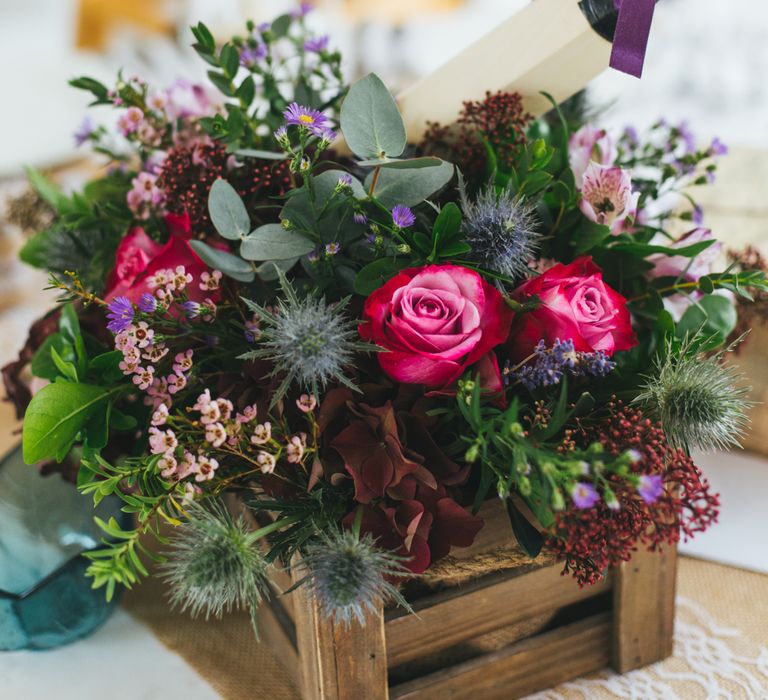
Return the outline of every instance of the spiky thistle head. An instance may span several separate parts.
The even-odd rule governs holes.
[[[474,258],[491,271],[499,273],[513,279],[523,277],[528,271],[528,263],[538,247],[541,236],[535,229],[534,207],[506,189],[498,193],[492,184],[480,191],[474,201],[470,201],[463,186],[460,191],[464,220],[463,226],[465,239],[472,249]]]
[[[390,551],[377,547],[371,535],[359,536],[350,531],[333,531],[322,535],[318,541],[308,546],[301,563],[308,574],[305,579],[312,588],[325,615],[348,627],[354,618],[364,625],[366,613],[375,611],[381,602],[392,599],[410,611],[410,607],[389,578],[413,575],[403,565],[404,559]]]
[[[723,362],[727,350],[708,356],[696,352],[696,339],[686,339],[678,350],[669,343],[663,356],[658,359],[656,376],[647,377],[642,392],[635,399],[647,416],[660,421],[670,444],[688,450],[692,449],[711,450],[737,446],[749,421],[745,412],[753,403],[747,399],[750,389],[739,385],[743,377],[736,368]]]
[[[186,508],[190,520],[177,528],[171,538],[171,546],[166,563],[162,567],[164,579],[170,587],[170,600],[173,607],[179,606],[184,611],[189,611],[194,618],[203,612],[207,620],[211,616],[217,617],[233,609],[249,609],[255,627],[255,614],[262,597],[268,592],[267,565],[258,544],[258,540],[243,517],[233,518],[220,501],[203,505],[192,502]]]
[[[345,313],[349,298],[331,304],[313,294],[300,298],[285,275],[279,274],[283,296],[278,298],[275,309],[269,310],[249,300],[244,300],[261,319],[259,348],[240,356],[244,359],[265,358],[274,365],[273,376],[281,374],[284,378],[272,397],[273,405],[282,398],[294,382],[303,390],[309,391],[318,396],[333,380],[353,389],[357,388],[345,374],[345,368],[351,365],[356,352],[369,352],[377,348],[359,340],[356,322]]]

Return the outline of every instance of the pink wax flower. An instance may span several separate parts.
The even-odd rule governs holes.
[[[569,160],[577,188],[581,190],[584,174],[591,161],[601,165],[608,166],[613,165],[617,157],[617,149],[614,141],[604,129],[600,129],[590,124],[586,124],[571,136],[569,142]]]
[[[587,218],[596,223],[609,226],[614,236],[631,226],[636,216],[640,192],[632,193],[631,178],[629,172],[619,167],[604,166],[594,162],[590,162],[584,174],[579,205],[582,212]]]
[[[140,108],[133,106],[127,109],[125,113],[122,114],[118,120],[118,127],[120,131],[124,136],[128,136],[136,132],[144,121],[144,113]]]

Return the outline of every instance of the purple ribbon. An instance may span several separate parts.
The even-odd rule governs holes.
[[[656,0],[614,0],[614,5],[618,12],[618,16],[610,60],[610,67],[639,78],[641,77]]]

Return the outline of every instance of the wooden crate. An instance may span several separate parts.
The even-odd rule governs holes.
[[[662,659],[671,654],[674,613],[676,553],[672,548],[660,553],[637,552],[632,561],[613,570],[597,585],[581,589],[571,577],[561,575],[562,565],[548,559],[525,562],[510,569],[495,571],[457,586],[408,595],[416,616],[392,607],[369,616],[366,625],[339,626],[323,616],[311,591],[305,585],[285,596],[279,594],[291,586],[297,575],[278,569],[272,577],[276,593],[260,616],[262,635],[293,678],[303,700],[426,700],[450,698],[473,700],[512,700],[610,665],[622,673]],[[454,552],[462,561],[510,547],[513,536],[503,508],[499,501],[490,501],[481,513],[487,522],[473,547]]]

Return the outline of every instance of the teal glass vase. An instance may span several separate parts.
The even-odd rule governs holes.
[[[86,636],[106,620],[116,605],[116,598],[107,604],[104,589],[93,590],[85,572],[89,562],[81,554],[100,545],[101,533],[93,521],[94,512],[90,498],[80,495],[72,484],[66,482],[58,475],[43,477],[36,468],[24,465],[20,446],[0,461],[0,650],[45,649],[62,645]],[[119,512],[119,502],[104,500],[96,513],[104,519],[114,516],[124,522],[125,515]]]

